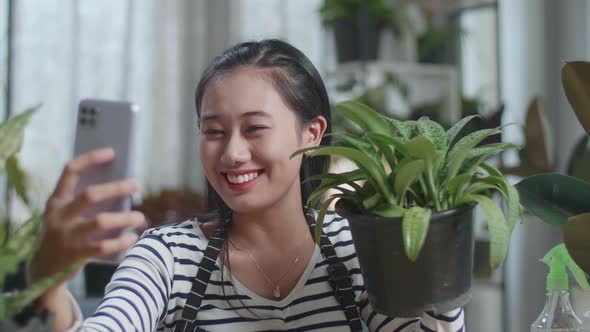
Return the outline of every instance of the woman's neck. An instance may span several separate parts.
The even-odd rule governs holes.
[[[258,247],[268,247],[289,249],[292,244],[297,244],[306,236],[309,231],[309,227],[306,220],[302,206],[301,200],[290,199],[280,202],[272,207],[250,213],[233,213],[233,223],[230,231],[230,235],[234,241],[238,241],[244,246],[249,248]]]

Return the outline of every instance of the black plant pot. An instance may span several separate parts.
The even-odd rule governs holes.
[[[383,25],[372,21],[367,22],[366,29],[366,35],[364,35],[358,23],[348,20],[338,20],[334,22],[334,32],[338,62],[342,63],[361,60],[377,60],[379,40]]]
[[[462,208],[449,210],[433,214],[425,242],[419,256],[415,262],[408,261],[402,241],[402,218],[385,218],[361,215],[354,211],[346,201],[340,200],[336,205],[336,211],[348,220],[370,303],[377,312],[393,317],[417,317],[424,311],[432,311],[436,314],[446,312],[466,304],[472,296],[470,291],[472,277],[474,245],[473,218],[474,204]]]

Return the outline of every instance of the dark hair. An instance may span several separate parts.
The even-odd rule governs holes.
[[[249,66],[267,71],[269,77],[286,104],[295,112],[301,124],[305,124],[319,116],[323,116],[327,122],[326,134],[331,133],[331,118],[329,98],[325,87],[320,75],[309,59],[299,50],[285,41],[274,39],[268,39],[257,42],[246,42],[238,44],[228,49],[214,59],[212,63],[205,69],[199,82],[195,95],[196,109],[200,124],[201,102],[208,86],[211,81],[242,66]],[[329,165],[329,157],[325,156],[310,158],[304,156],[300,170],[300,178],[302,182],[310,176],[326,171]],[[216,211],[220,215],[225,215],[231,211],[207,181],[207,204],[209,212]],[[305,205],[308,197],[317,183],[308,182],[301,185],[302,201]],[[324,135],[320,145],[330,145],[330,135]]]

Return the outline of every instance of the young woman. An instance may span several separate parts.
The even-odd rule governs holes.
[[[368,301],[347,222],[337,214],[328,214],[323,227],[324,236],[320,247],[315,244],[312,235],[315,212],[303,205],[313,187],[301,184],[304,179],[327,168],[328,158],[289,157],[296,150],[330,143],[326,133],[330,132],[330,104],[324,85],[316,69],[298,49],[278,39],[239,44],[219,55],[205,71],[196,91],[196,106],[200,131],[200,157],[208,180],[212,217],[148,230],[128,252],[116,272],[96,313],[83,322],[63,283],[51,289],[38,302],[38,307],[48,309],[56,314],[56,330],[77,329],[97,331],[361,331],[361,318],[372,331],[458,331],[463,329],[463,313],[461,307],[444,315],[435,316],[428,313],[413,319],[385,317],[373,311]],[[33,278],[50,275],[78,260],[121,251],[132,245],[136,239],[130,236],[90,243],[87,237],[107,230],[138,226],[142,221],[142,215],[136,212],[104,213],[91,220],[80,218],[81,211],[100,201],[134,193],[138,186],[128,180],[91,187],[80,197],[74,197],[73,190],[81,171],[113,159],[112,149],[91,151],[68,163],[52,196],[48,201],[43,238],[30,269]]]

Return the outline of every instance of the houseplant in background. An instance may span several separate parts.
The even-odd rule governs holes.
[[[476,204],[481,206],[487,218],[491,238],[489,263],[493,268],[498,267],[506,256],[510,236],[520,212],[518,192],[506,180],[498,170],[484,161],[506,149],[515,148],[513,144],[499,143],[476,147],[484,138],[502,133],[499,128],[481,130],[457,139],[459,131],[475,116],[465,117],[446,132],[441,125],[424,117],[416,121],[400,121],[380,114],[365,105],[350,101],[336,105],[336,110],[361,128],[361,134],[333,133],[338,140],[335,146],[303,149],[294,154],[308,153],[309,157],[327,155],[348,158],[358,166],[356,170],[340,174],[327,173],[311,177],[308,181],[319,180],[323,181],[310,196],[308,204],[314,207],[328,189],[338,190],[323,202],[319,211],[316,229],[316,239],[320,237],[323,219],[331,202],[337,198],[336,211],[348,219],[370,301],[376,311],[392,316],[415,316],[426,310],[444,312],[465,304],[470,297],[473,256],[473,211]],[[501,207],[489,197],[496,191],[501,194],[507,206],[507,217],[503,214]]]
[[[27,192],[27,176],[19,165],[17,153],[22,143],[24,129],[30,118],[38,107],[33,107],[9,119],[0,125],[0,176],[5,175],[9,194],[14,193],[30,211],[30,217],[18,226],[10,220],[7,210],[4,211],[0,221],[0,285],[2,289],[0,296],[0,331],[51,331],[51,322],[48,316],[30,319],[31,315],[22,311],[49,287],[73,270],[74,266],[51,278],[45,278],[23,288],[24,282],[24,265],[31,255],[35,245],[42,218],[42,211],[34,207]]]
[[[525,208],[545,222],[563,229],[565,246],[573,259],[586,273],[590,274],[590,183],[562,174],[551,173],[534,175],[523,180],[516,185],[522,197],[522,203]],[[580,123],[585,130],[587,135],[590,135],[590,63],[578,61],[566,63],[562,70],[562,83],[567,97]]]
[[[381,32],[385,27],[389,26],[395,31],[399,31],[400,27],[400,20],[399,16],[401,12],[398,8],[388,4],[385,0],[325,0],[319,10],[324,26],[331,26],[334,30],[338,59],[341,63],[363,59],[368,60],[377,58],[378,50],[378,45]],[[366,10],[365,31],[361,28],[362,15],[361,10]]]
[[[590,201],[590,183],[576,178],[556,173],[534,175],[526,178],[516,185],[522,197],[524,207],[543,221],[563,230],[563,237],[564,243],[554,248],[561,248],[560,255],[574,267],[575,276],[581,288],[587,291],[590,289],[584,273],[590,274]],[[558,288],[548,281],[547,300],[545,307],[539,318],[532,324],[531,331],[582,331],[582,324],[573,311],[570,304],[567,283],[567,276],[561,268],[558,274]],[[567,97],[580,123],[585,130],[587,135],[590,135],[590,62],[567,62],[562,69],[562,83]],[[580,148],[575,148],[574,153],[579,152]]]

